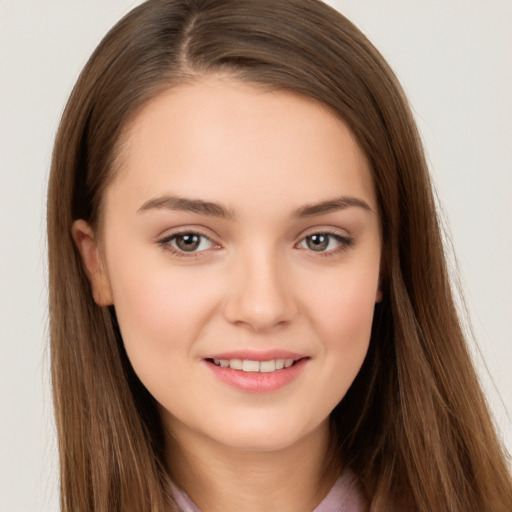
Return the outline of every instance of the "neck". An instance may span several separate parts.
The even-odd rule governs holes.
[[[173,427],[173,435],[167,441],[166,453],[168,466],[174,482],[185,491],[203,512],[259,512],[269,510],[279,510],[283,512],[307,512],[313,510],[322,500],[330,490],[340,471],[339,464],[327,464],[328,458],[330,435],[328,420],[292,446],[273,451],[246,451],[220,445],[195,433]]]

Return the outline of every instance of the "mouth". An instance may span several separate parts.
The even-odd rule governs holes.
[[[207,361],[219,367],[232,369],[250,373],[270,373],[286,369],[292,366],[301,360],[307,358],[300,358],[296,359],[290,358],[286,359],[282,358],[260,361],[248,359],[240,359],[236,358],[230,359],[225,359],[209,358]]]
[[[218,357],[206,357],[204,361],[216,377],[225,384],[244,392],[257,393],[273,392],[291,383],[301,375],[311,358],[306,356],[288,353],[260,354],[223,354]]]

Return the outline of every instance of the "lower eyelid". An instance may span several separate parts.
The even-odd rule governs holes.
[[[344,238],[340,242],[339,246],[333,249],[324,251],[320,251],[316,252],[312,250],[308,250],[309,256],[315,257],[326,258],[339,256],[345,253],[350,250],[354,246],[355,242],[353,239]]]

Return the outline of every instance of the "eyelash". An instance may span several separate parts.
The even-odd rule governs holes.
[[[323,231],[313,232],[303,237],[295,246],[296,248],[308,238],[317,235],[322,235],[334,238],[340,244],[337,248],[326,251],[318,251],[310,250],[308,251],[320,257],[332,257],[351,248],[355,243],[355,238],[344,236],[329,230],[321,230]],[[175,256],[187,258],[194,258],[200,256],[200,252],[205,252],[207,250],[186,252],[175,248],[170,244],[170,242],[180,236],[189,235],[194,235],[206,240],[215,246],[220,247],[211,238],[199,232],[188,230],[177,232],[171,234],[159,240],[158,243],[163,250],[171,252]]]
[[[337,248],[326,251],[315,251],[311,250],[309,251],[317,256],[326,258],[334,256],[346,251],[352,247],[353,247],[355,243],[355,239],[352,237],[340,235],[340,234],[333,231],[325,230],[313,232],[303,237],[300,241],[296,246],[297,246],[307,239],[309,237],[316,235],[322,235],[330,237],[335,239],[340,244]]]
[[[157,241],[163,250],[171,252],[175,256],[187,258],[194,258],[199,256],[201,252],[206,252],[204,251],[196,251],[190,252],[182,251],[173,247],[170,242],[180,236],[189,235],[197,236],[210,242],[214,246],[218,246],[211,238],[199,232],[191,230],[183,230],[185,231],[176,232],[163,238]]]

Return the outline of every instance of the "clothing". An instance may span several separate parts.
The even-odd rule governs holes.
[[[326,497],[322,501],[312,512],[365,512],[367,509],[367,504],[365,499],[361,492],[355,476],[352,472],[347,470],[342,473],[333,486]],[[174,496],[180,512],[202,512],[184,491],[173,485],[172,488]]]

